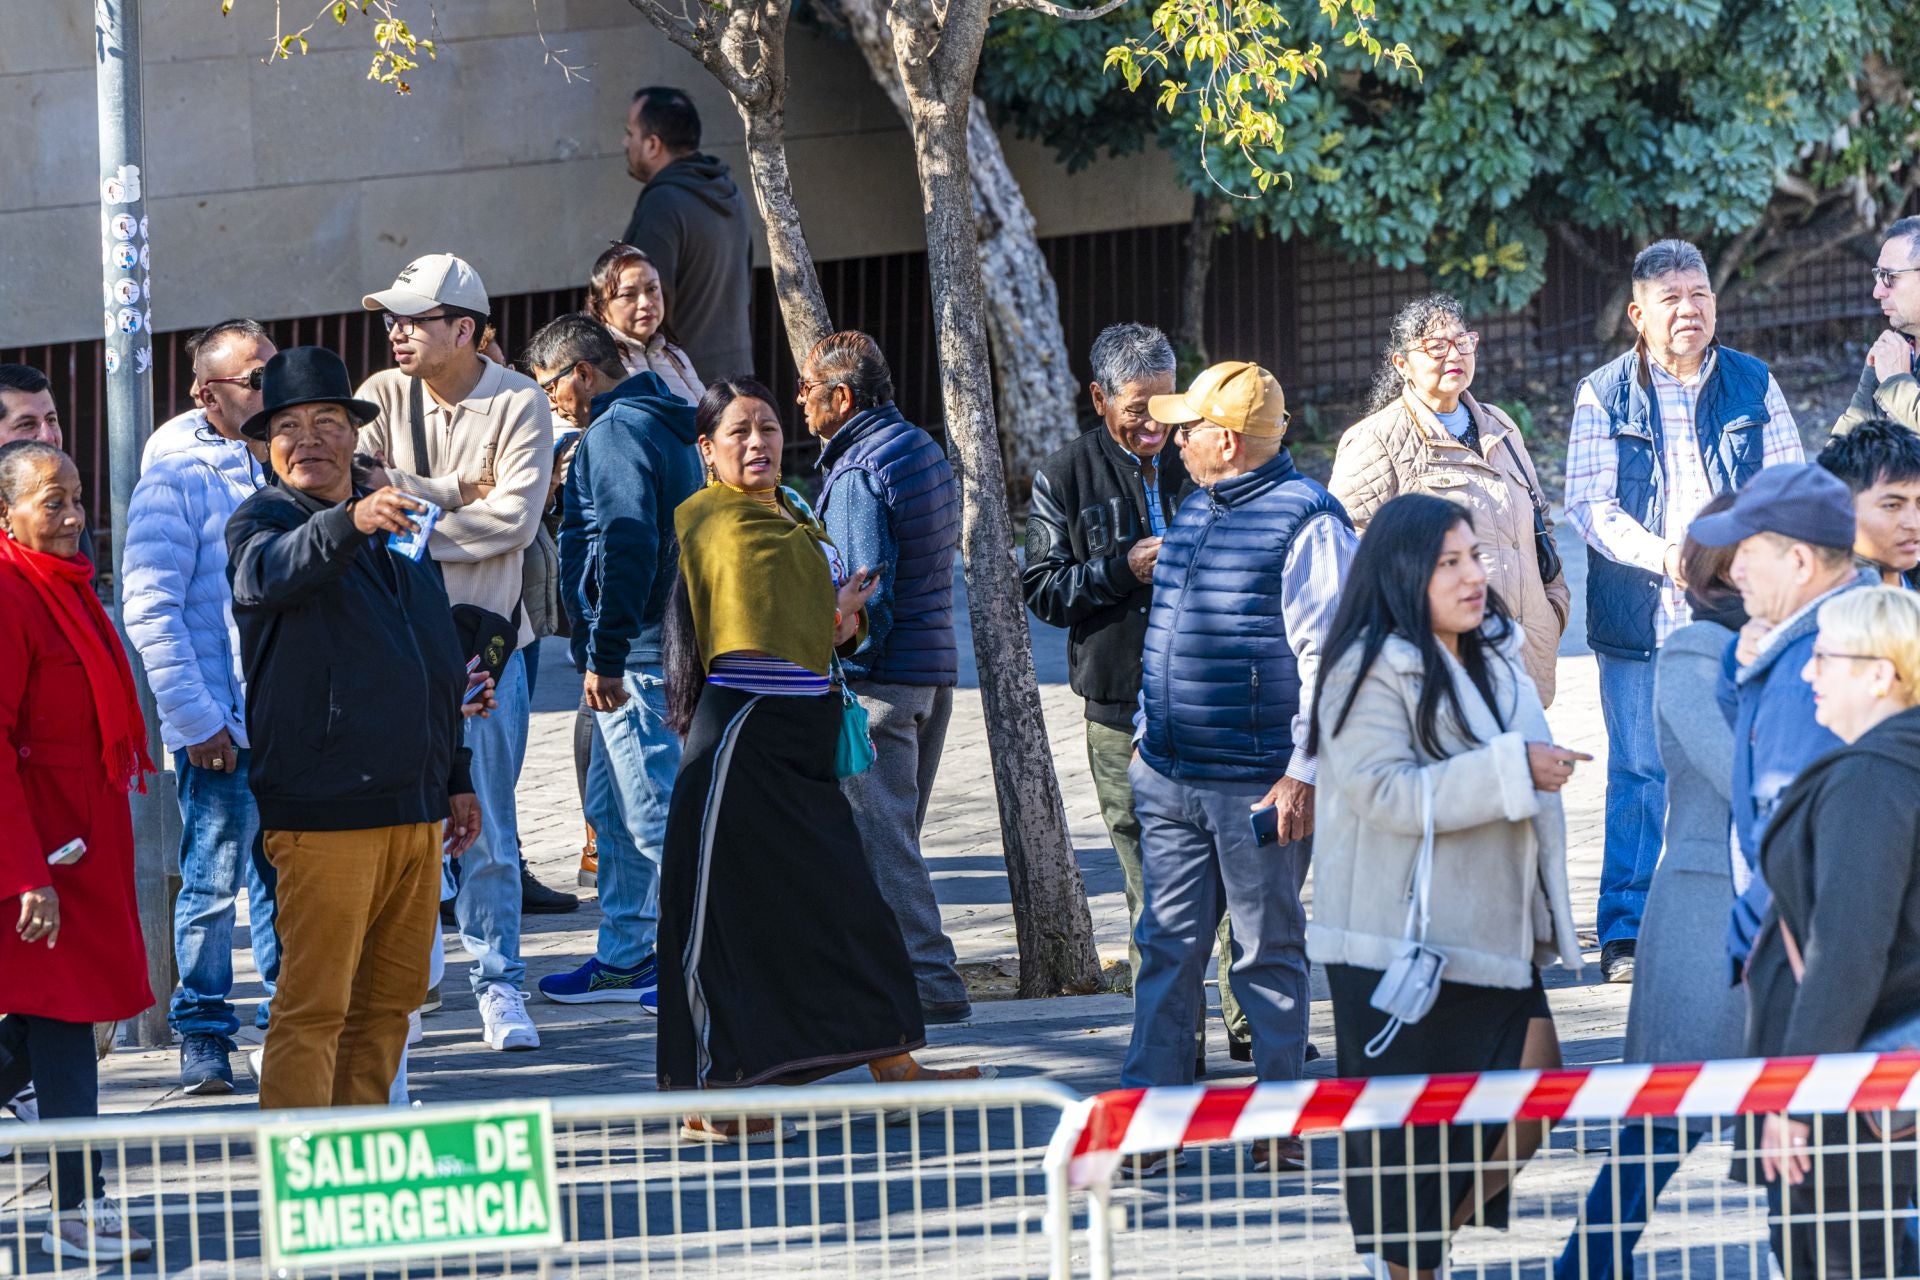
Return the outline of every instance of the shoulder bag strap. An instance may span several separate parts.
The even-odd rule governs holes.
[[[1521,480],[1529,495],[1530,500],[1536,513],[1544,513],[1544,505],[1540,496],[1534,485],[1531,474],[1526,462],[1519,453],[1512,441],[1511,433],[1503,437],[1503,443],[1512,457],[1518,469]]]
[[[424,380],[413,376],[409,381],[409,420],[413,453],[414,473],[423,477],[430,477],[431,472],[424,419]]]
[[[1424,943],[1430,920],[1430,893],[1434,847],[1433,778],[1429,768],[1421,768],[1422,836],[1421,846],[1416,858],[1408,888],[1408,911],[1402,935],[1407,939]]]

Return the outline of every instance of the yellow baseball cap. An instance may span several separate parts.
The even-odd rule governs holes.
[[[1283,390],[1277,380],[1265,369],[1250,362],[1236,361],[1216,364],[1198,374],[1186,393],[1151,397],[1148,410],[1155,420],[1171,425],[1202,421],[1252,437],[1276,438],[1284,436],[1288,420]]]

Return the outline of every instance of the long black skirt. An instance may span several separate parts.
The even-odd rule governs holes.
[[[1350,1132],[1343,1137],[1346,1161],[1345,1200],[1357,1250],[1399,1265],[1431,1271],[1443,1262],[1454,1208],[1475,1191],[1475,1168],[1494,1153],[1506,1126],[1423,1126],[1407,1129]],[[1532,988],[1510,990],[1443,981],[1434,1006],[1418,1023],[1404,1025],[1380,1058],[1367,1058],[1363,1047],[1387,1025],[1388,1018],[1369,1003],[1382,972],[1344,965],[1326,966],[1335,1019],[1338,1073],[1344,1078],[1485,1072],[1519,1067],[1530,1019],[1549,1015],[1537,974]],[[1509,1197],[1496,1195],[1469,1220],[1472,1224],[1506,1228]]]
[[[896,919],[873,880],[848,803],[832,770],[842,708],[838,693],[815,697],[758,696],[722,687],[706,689],[689,732],[671,803],[663,856],[658,944],[659,980],[657,1079],[660,1089],[737,1087],[766,1083],[798,1083],[924,1045],[924,1027],[915,982]]]

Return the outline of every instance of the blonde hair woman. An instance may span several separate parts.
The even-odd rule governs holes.
[[[1749,965],[1748,1051],[1755,1057],[1904,1049],[1920,1042],[1920,813],[1911,799],[1920,789],[1920,596],[1902,588],[1876,587],[1844,593],[1821,607],[1815,646],[1802,674],[1814,689],[1817,719],[1847,744],[1809,765],[1783,794],[1761,846],[1760,866],[1774,898]],[[1813,1118],[1767,1117],[1761,1144],[1761,1163],[1776,1223],[1786,1199],[1793,1215],[1818,1226],[1775,1238],[1774,1249],[1792,1275],[1814,1275],[1821,1251],[1828,1275],[1890,1275],[1902,1226],[1899,1215],[1920,1182],[1913,1141],[1877,1141],[1888,1128],[1886,1112]]]
[[[629,376],[648,369],[660,376],[674,395],[697,407],[706,391],[686,352],[672,341],[666,317],[666,303],[659,273],[646,252],[625,243],[615,243],[597,258],[589,278],[587,311],[611,331],[621,348],[622,361]]]

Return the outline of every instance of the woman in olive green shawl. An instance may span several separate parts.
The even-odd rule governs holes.
[[[802,1083],[865,1063],[877,1080],[977,1077],[979,1069],[935,1073],[910,1056],[926,1042],[918,995],[898,924],[874,882],[834,769],[843,704],[834,654],[858,645],[877,575],[865,567],[851,573],[803,500],[778,484],[783,433],[769,392],[748,380],[713,385],[698,408],[699,443],[711,482],[675,511],[681,571],[667,623],[669,723],[687,736],[666,833],[661,881],[658,1079],[661,1089],[738,1087],[766,1083]],[[696,1117],[681,1132],[690,1139],[731,1142],[742,1137],[739,1119]],[[748,1141],[775,1136],[770,1119],[747,1122]]]

